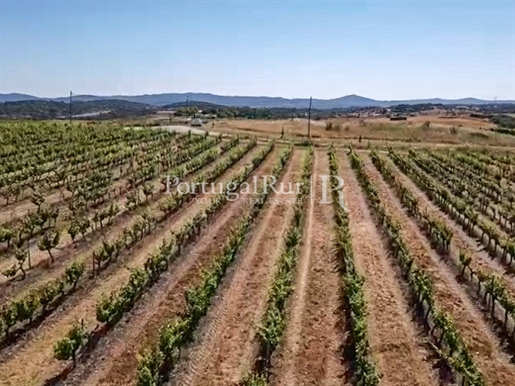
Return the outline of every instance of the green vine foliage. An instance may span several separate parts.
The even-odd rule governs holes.
[[[250,175],[264,160],[274,147],[274,141],[269,141],[258,153],[253,159],[252,166],[248,166],[234,176],[221,193],[215,197],[204,211],[199,213],[168,239],[163,241],[162,245],[153,253],[149,255],[143,267],[132,271],[128,281],[122,288],[108,295],[104,295],[98,303],[96,313],[97,321],[103,325],[112,326],[118,322],[123,315],[132,309],[143,293],[153,286],[163,272],[168,269],[170,263],[179,255],[182,248],[199,234],[201,228],[227,201],[227,194],[230,189],[235,189],[243,183]],[[230,164],[226,164],[226,169],[230,167]]]
[[[248,232],[263,206],[270,190],[262,188],[258,196],[247,215],[234,226],[222,250],[214,257],[211,268],[201,273],[201,280],[197,286],[187,289],[185,293],[186,299],[186,308],[183,314],[179,319],[172,321],[161,328],[157,345],[153,347],[142,355],[139,361],[137,382],[138,386],[153,386],[162,385],[165,380],[165,376],[175,364],[179,356],[180,349],[193,339],[193,333],[202,317],[206,314],[212,299],[228,267],[234,260],[243,243]],[[271,151],[274,143],[269,143],[252,163],[253,167],[239,177],[234,178],[238,181],[243,182],[253,169],[261,163],[265,154]],[[273,174],[277,177],[281,172],[292,150],[290,146],[280,158],[279,163],[274,169]]]
[[[469,230],[475,224],[480,223],[470,210],[470,208],[442,188],[437,186],[419,170],[407,161],[401,157],[391,148],[389,152],[390,157],[399,168],[410,177],[426,194],[426,195],[442,209],[457,221],[464,219],[461,223],[465,230]],[[461,267],[461,276],[470,275],[470,284],[474,283],[473,278],[477,279],[478,292],[483,288],[485,295],[485,302],[489,296],[492,317],[494,317],[495,305],[497,301],[504,310],[504,317],[502,321],[503,327],[508,334],[513,337],[515,330],[509,331],[508,317],[515,321],[515,302],[506,289],[504,281],[500,277],[486,273],[474,265],[471,257],[460,251],[457,262]],[[509,244],[505,247],[512,252],[513,245]]]
[[[300,190],[296,199],[291,223],[284,237],[282,251],[279,258],[275,275],[269,291],[266,310],[258,331],[260,350],[253,372],[245,377],[244,385],[263,385],[268,383],[271,361],[271,356],[281,342],[286,325],[286,302],[293,291],[294,285],[294,273],[297,262],[299,245],[301,241],[305,207],[311,190],[310,181],[312,172],[314,152],[311,146],[303,162],[300,183]],[[281,159],[279,165],[284,163]]]
[[[364,295],[364,287],[365,279],[355,268],[351,234],[350,233],[350,226],[348,212],[339,204],[336,178],[332,180],[333,205],[335,212],[335,230],[336,236],[335,245],[338,258],[342,263],[343,270],[342,275],[342,284],[345,296],[346,304],[346,312],[350,321],[352,343],[355,357],[354,359],[356,384],[366,386],[374,386],[379,384],[380,380],[380,375],[373,361],[368,336],[367,311],[366,301]],[[330,174],[335,176],[339,175],[339,162],[334,148],[331,146],[328,153],[329,161]]]
[[[451,318],[437,307],[433,294],[433,284],[429,276],[425,274],[423,270],[417,267],[409,247],[402,238],[399,225],[395,222],[381,202],[377,189],[370,179],[364,168],[363,162],[351,148],[350,157],[352,166],[356,173],[368,200],[386,234],[394,256],[398,261],[411,289],[419,309],[425,309],[424,316],[424,322],[427,326],[438,347],[437,352],[462,380],[463,385],[483,386],[485,384],[482,376],[473,362],[472,357]]]

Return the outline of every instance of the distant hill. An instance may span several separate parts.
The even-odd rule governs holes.
[[[72,108],[72,115],[75,117],[85,117],[99,119],[109,119],[127,117],[132,117],[146,115],[156,110],[154,106],[122,100],[108,100],[78,101],[73,103]],[[38,99],[32,100],[12,101],[0,103],[0,117],[9,118],[59,119],[68,118],[70,110],[69,103]]]
[[[192,106],[190,107],[195,107],[202,110],[203,109],[226,109],[231,107],[233,106],[225,106],[212,103],[209,102],[197,101],[192,100],[187,102],[186,101],[178,102],[166,105],[160,106],[161,107],[165,109],[170,109],[187,107]]]
[[[246,107],[291,108],[307,108],[309,104],[309,99],[289,99],[277,97],[255,96],[224,96],[205,93],[165,93],[163,94],[137,95],[133,96],[118,95],[110,96],[78,95],[73,97],[73,102],[81,102],[119,100],[156,106],[164,106],[184,102],[188,99],[223,106]],[[348,95],[338,98],[326,100],[322,99],[313,99],[312,106],[316,109],[332,109],[352,107],[363,107],[386,106],[424,104],[465,105],[497,104],[510,103],[515,103],[515,101],[491,101],[472,98],[467,98],[452,100],[436,98],[430,99],[384,101],[376,100],[356,95]],[[0,103],[33,100],[40,100],[68,103],[70,97],[52,98],[39,98],[34,96],[22,94],[0,94]]]
[[[7,102],[27,101],[32,100],[39,100],[40,98],[31,95],[15,93],[3,94],[0,93],[0,103]]]

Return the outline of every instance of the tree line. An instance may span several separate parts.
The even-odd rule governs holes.
[[[120,100],[99,100],[86,102],[78,101],[72,103],[72,114],[74,117],[87,115],[95,119],[109,119],[140,116],[148,115],[156,109],[144,104]],[[21,101],[0,103],[0,117],[5,118],[59,119],[65,119],[69,117],[70,111],[70,104],[65,102],[60,102],[41,100],[34,100],[32,101]]]

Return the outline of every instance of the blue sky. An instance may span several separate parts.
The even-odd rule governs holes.
[[[379,99],[400,99],[434,97],[456,98],[467,97],[515,99],[515,0],[501,1],[412,0],[396,1],[302,1],[260,0],[256,1],[94,0],[0,0],[0,93],[19,92],[42,96],[62,96],[68,93],[105,95],[174,92],[208,92],[226,95],[255,95],[330,98],[353,94]]]

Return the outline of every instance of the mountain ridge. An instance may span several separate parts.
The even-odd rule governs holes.
[[[120,100],[145,104],[155,106],[160,106],[183,102],[187,100],[211,103],[226,106],[259,108],[260,107],[307,108],[309,104],[309,98],[295,98],[291,99],[280,97],[256,96],[227,96],[208,93],[192,93],[168,93],[133,95],[111,95],[107,96],[89,95],[73,95],[73,101],[80,101],[84,102],[106,100]],[[468,97],[469,98],[452,99],[434,98],[406,100],[377,100],[352,94],[337,98],[329,99],[312,99],[312,107],[316,109],[329,109],[353,107],[367,107],[392,106],[404,104],[409,105],[418,104],[471,105],[515,103],[514,100],[491,101]],[[32,95],[16,93],[0,94],[0,103],[33,100],[41,100],[68,103],[70,96],[54,98],[37,97]]]

